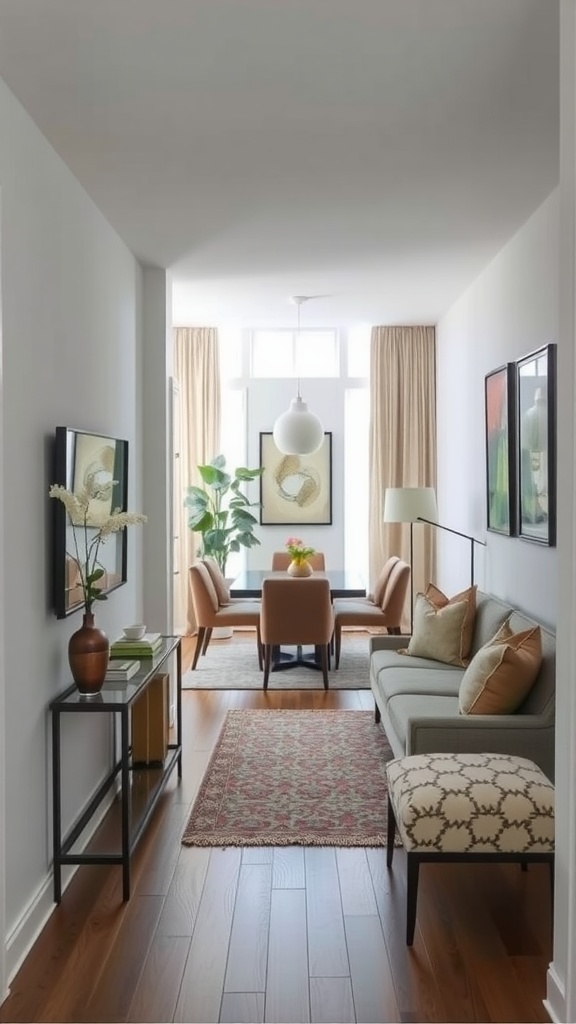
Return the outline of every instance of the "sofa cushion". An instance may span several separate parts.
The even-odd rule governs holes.
[[[472,655],[492,639],[503,622],[510,617],[513,611],[511,606],[483,592],[478,592],[476,598],[476,610],[472,648]],[[518,629],[513,626],[515,632],[524,627],[518,627]]]
[[[468,600],[445,604],[443,607],[437,607],[426,595],[418,593],[414,611],[413,632],[407,650],[407,655],[428,658],[448,664],[462,665],[463,635],[467,618],[470,614]]]
[[[418,695],[399,694],[390,699],[386,707],[386,716],[395,735],[400,741],[401,747],[405,753],[410,753],[408,740],[411,722],[415,720],[430,719],[430,720],[447,719],[458,720],[458,696]],[[447,746],[447,750],[453,748],[454,727],[451,723],[447,730],[451,738]],[[393,743],[386,724],[387,733],[394,750],[397,745]]]
[[[467,603],[468,610],[463,623],[461,637],[460,664],[464,666],[468,664],[473,639],[476,609],[476,598],[477,586],[473,585],[449,599],[435,584],[429,583],[425,593],[427,598],[433,603],[435,607],[440,609],[446,606],[464,601]]]
[[[514,712],[522,703],[536,679],[542,660],[542,646],[539,626],[533,626],[514,635],[507,621],[502,625],[492,640],[477,652],[465,672],[460,686],[459,709],[461,714],[509,714]]]
[[[219,565],[215,558],[211,556],[205,556],[202,560],[208,571],[212,580],[217,595],[219,607],[228,606],[231,600],[229,590]]]
[[[460,685],[464,670],[449,666],[442,665],[435,669],[410,668],[399,671],[392,669],[382,668],[376,677],[372,668],[372,677],[380,695],[386,702],[393,697],[402,694],[420,694],[426,696],[432,695],[458,697]],[[409,667],[412,659],[407,659]]]

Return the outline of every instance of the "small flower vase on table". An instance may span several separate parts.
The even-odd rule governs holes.
[[[288,574],[294,577],[309,577],[313,572],[311,564],[305,559],[302,560],[292,560],[288,566],[287,569]]]
[[[86,695],[94,695],[100,692],[106,675],[109,659],[109,640],[106,634],[95,626],[93,613],[87,611],[83,617],[83,626],[70,636],[68,651],[69,663],[73,678],[80,693]]]

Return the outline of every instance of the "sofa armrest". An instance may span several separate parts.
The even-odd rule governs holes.
[[[370,656],[374,651],[381,650],[398,650],[403,648],[407,648],[412,636],[405,634],[400,635],[386,634],[371,636],[369,640],[369,648]]]
[[[517,714],[513,715],[479,715],[439,718],[412,718],[408,725],[406,754],[418,754],[438,752],[499,753],[516,755],[535,761],[553,782],[554,778],[554,726],[548,717]]]

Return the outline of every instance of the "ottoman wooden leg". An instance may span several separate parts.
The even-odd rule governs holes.
[[[387,829],[387,848],[386,859],[387,867],[390,868],[392,864],[396,826],[396,821],[390,796],[388,794],[388,806]]]
[[[418,855],[413,853],[407,853],[407,910],[406,933],[406,944],[410,947],[413,943],[415,929],[417,902],[417,895],[420,861]]]

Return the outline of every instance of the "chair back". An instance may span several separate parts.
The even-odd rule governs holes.
[[[387,617],[389,626],[400,626],[402,614],[410,577],[410,566],[399,558],[392,568],[385,590],[381,606],[383,612]]]
[[[372,592],[368,594],[368,598],[372,600],[377,605],[381,607],[389,578],[393,568],[400,560],[398,556],[391,556],[385,563],[381,570],[379,575],[374,585]]]
[[[333,614],[329,581],[326,577],[314,576],[303,578],[295,578],[287,576],[270,577],[263,579],[260,625],[262,643],[274,645],[325,645],[329,643],[333,630]]]
[[[272,557],[272,571],[277,571],[286,570],[293,559],[288,552],[280,551],[274,551]],[[307,560],[313,569],[319,571],[325,571],[325,556],[322,552],[317,552],[313,555],[308,556]]]
[[[219,608],[218,596],[209,573],[203,562],[197,561],[190,566],[189,573],[189,579],[196,622],[200,626],[210,626],[213,622],[215,615]]]

